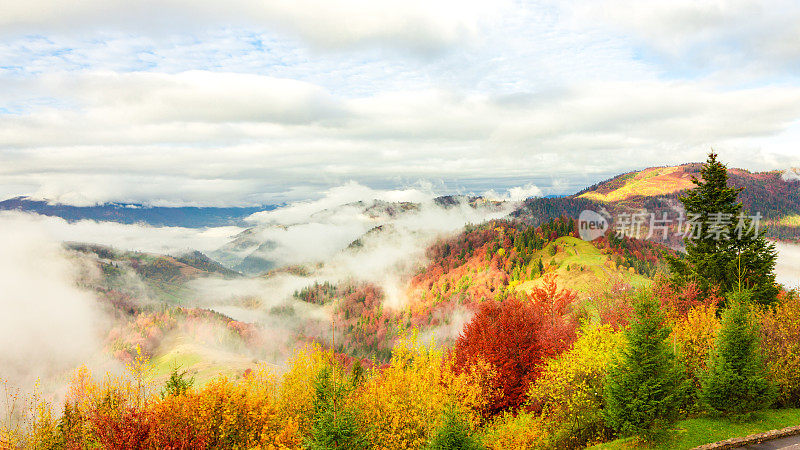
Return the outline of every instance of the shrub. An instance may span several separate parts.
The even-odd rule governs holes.
[[[763,342],[769,342],[763,348],[768,372],[770,377],[778,387],[778,401],[782,406],[793,407],[800,407],[800,297],[795,293],[781,295],[778,303],[774,309],[763,310],[760,315],[761,321],[761,330]]]
[[[446,404],[457,405],[466,416],[465,420],[473,426],[478,422],[477,411],[482,401],[479,384],[470,379],[468,374],[455,374],[449,367],[441,352],[432,345],[426,347],[418,344],[414,336],[405,336],[398,341],[393,350],[390,364],[379,372],[373,369],[368,380],[354,392],[354,406],[359,414],[363,432],[371,448],[411,449],[424,446],[439,426]]]
[[[699,305],[691,309],[684,317],[679,317],[672,331],[671,339],[675,347],[676,355],[686,374],[689,381],[686,401],[689,408],[697,407],[699,391],[701,386],[700,380],[701,374],[707,367],[707,361],[716,345],[716,340],[721,324],[716,314],[718,309],[713,305]]]
[[[541,419],[538,414],[521,410],[517,415],[507,412],[496,416],[490,424],[484,428],[484,441],[491,450],[525,450],[545,447],[547,435],[541,428]]]
[[[542,427],[546,432],[550,444],[557,448],[578,448],[589,442],[603,439],[609,436],[602,414],[604,404],[603,391],[607,367],[612,357],[624,344],[624,335],[613,331],[612,326],[607,325],[590,325],[583,330],[573,348],[547,363],[540,378],[532,385],[529,394],[529,402],[538,405],[542,412]]]

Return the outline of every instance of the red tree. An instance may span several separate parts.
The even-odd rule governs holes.
[[[483,303],[474,318],[465,327],[455,344],[453,355],[455,367],[458,371],[468,371],[480,361],[491,363],[497,373],[485,388],[489,400],[483,412],[486,419],[506,410],[514,410],[524,403],[530,383],[538,379],[544,359],[557,355],[571,346],[576,334],[576,322],[566,315],[567,308],[576,295],[568,289],[556,290],[554,278],[548,277],[543,288],[537,289],[526,299],[510,297],[502,301],[487,301]]]

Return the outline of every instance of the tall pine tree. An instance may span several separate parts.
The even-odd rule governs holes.
[[[665,429],[676,420],[686,389],[683,374],[666,340],[671,330],[665,325],[665,317],[658,302],[650,296],[642,295],[635,307],[635,318],[626,332],[627,344],[609,370],[606,379],[604,395],[606,406],[604,416],[607,424],[622,436],[637,435],[648,438]]]
[[[739,414],[767,408],[773,403],[776,397],[776,387],[767,379],[761,354],[758,329],[750,313],[747,300],[751,293],[745,291],[733,296],[730,307],[723,313],[722,328],[718,337],[716,349],[710,360],[708,369],[702,377],[701,399],[715,411],[730,414]]]
[[[696,187],[681,198],[686,213],[688,234],[685,238],[686,258],[667,257],[671,268],[673,282],[680,285],[690,282],[695,282],[702,291],[707,293],[713,289],[723,294],[749,289],[752,293],[752,301],[763,304],[774,303],[778,292],[774,271],[777,255],[774,245],[765,239],[766,230],[745,213],[737,197],[742,189],[728,186],[727,167],[717,160],[716,153],[710,153],[708,159],[701,169],[702,180],[692,178]]]

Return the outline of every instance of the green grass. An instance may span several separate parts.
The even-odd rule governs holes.
[[[257,361],[245,355],[212,347],[184,338],[178,338],[175,342],[165,343],[155,357],[151,360],[152,370],[149,375],[149,380],[160,386],[168,378],[173,369],[187,370],[190,375],[195,377],[196,386],[200,387],[220,375],[232,377],[242,373],[245,369],[254,367]]]
[[[635,287],[645,286],[652,282],[647,277],[631,272],[626,269],[612,268],[611,260],[591,243],[574,237],[567,236],[558,238],[533,256],[534,261],[539,257],[546,264],[554,260],[558,268],[550,270],[555,272],[560,284],[581,293],[592,292],[599,286],[606,284],[612,278],[617,277]],[[518,289],[529,291],[532,287],[541,285],[542,277],[522,282],[518,285]],[[551,256],[549,250],[554,245],[558,245],[559,252]]]
[[[778,409],[768,410],[757,414],[745,421],[734,421],[724,418],[703,417],[679,421],[666,439],[658,443],[648,445],[634,438],[620,439],[592,447],[590,448],[606,450],[642,448],[659,449],[689,449],[701,445],[736,437],[740,437],[786,427],[800,425],[800,409]]]

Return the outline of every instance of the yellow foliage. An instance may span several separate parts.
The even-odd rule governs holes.
[[[710,305],[699,305],[690,310],[686,316],[678,321],[674,326],[671,335],[671,340],[674,346],[675,353],[679,360],[684,366],[696,389],[700,389],[699,373],[707,367],[706,362],[716,344],[716,337],[722,325],[716,315],[716,306]]]
[[[607,325],[590,325],[584,329],[572,348],[555,359],[548,361],[540,377],[531,387],[529,394],[529,405],[542,408],[540,428],[549,436],[550,444],[557,447],[575,447],[605,436],[604,422],[602,417],[603,395],[603,384],[607,367],[614,355],[624,346],[625,340],[624,334],[619,332],[615,333],[612,327]]]
[[[283,416],[297,421],[297,425],[300,433],[305,435],[310,431],[313,420],[315,394],[314,382],[320,370],[326,367],[331,368],[333,361],[333,355],[331,351],[325,351],[317,343],[299,350],[288,362],[289,369],[283,376],[279,387],[278,404]]]
[[[766,356],[766,362],[767,368],[773,380],[778,386],[778,401],[785,406],[800,406],[800,299],[797,294],[793,293],[783,298],[772,310],[761,311],[762,333],[764,342],[763,349]]]
[[[528,412],[521,412],[515,416],[507,411],[494,419],[492,423],[485,427],[482,441],[492,450],[525,450],[544,447],[546,443],[546,435],[541,426],[542,419],[538,415]]]
[[[456,405],[469,414],[469,421],[475,427],[478,423],[477,408],[481,406],[482,399],[480,386],[466,375],[456,375],[444,360],[442,352],[433,345],[425,346],[417,344],[416,337],[402,337],[393,349],[390,365],[380,372],[373,370],[370,379],[354,393],[353,404],[360,415],[364,433],[371,448],[386,449],[415,449],[424,446],[433,432],[440,423],[443,411],[448,404]]]

